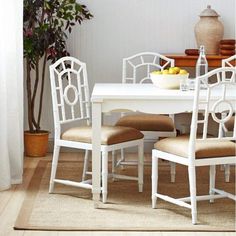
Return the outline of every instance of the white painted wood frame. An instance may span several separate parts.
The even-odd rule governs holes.
[[[236,164],[236,158],[235,154],[232,156],[220,156],[209,158],[209,157],[198,159],[195,158],[195,152],[196,142],[199,140],[206,142],[213,140],[219,141],[224,140],[236,142],[236,120],[235,122],[234,129],[231,136],[224,136],[224,125],[232,116],[236,109],[236,97],[232,96],[234,91],[236,91],[236,68],[229,68],[223,67],[211,71],[200,77],[196,78],[196,82],[193,107],[191,127],[188,149],[188,157],[184,157],[165,152],[155,149],[152,152],[152,207],[156,208],[157,197],[174,204],[191,209],[192,219],[193,224],[197,224],[197,201],[204,200],[210,200],[211,203],[215,199],[227,197],[235,201],[236,200],[236,196],[219,189],[215,188],[215,166],[225,164]],[[175,162],[183,165],[188,166],[189,185],[190,191],[190,197],[179,198],[177,199],[161,194],[158,190],[158,159],[162,159]],[[200,196],[196,196],[196,166],[210,166],[210,172],[209,195]],[[208,118],[210,114],[212,116],[213,120],[219,124],[218,135],[217,137],[207,137],[208,125]],[[205,96],[201,97],[200,83],[204,83],[206,86]],[[197,135],[198,125],[203,123],[203,133],[200,138]],[[213,84],[208,84],[208,78],[213,76],[216,76],[217,82]],[[230,78],[227,80],[222,80],[223,72],[230,73]],[[227,110],[227,117],[218,118],[215,114],[225,112]],[[204,111],[204,119],[199,121],[198,114],[199,110]],[[218,91],[218,94],[214,93],[214,89]]]
[[[155,52],[142,52],[123,59],[122,74],[122,83],[126,84],[129,83],[137,84],[138,83],[142,84],[145,83],[152,83],[150,77],[150,73],[155,70],[159,70],[161,71],[170,67],[174,67],[174,59],[171,59],[165,56]],[[173,131],[141,131],[144,135],[144,141],[146,140],[155,142],[162,137],[176,137],[176,131],[175,127]],[[121,151],[121,159],[116,162],[115,165],[116,167],[128,165],[137,165],[137,162],[133,161],[125,161],[124,148]],[[175,182],[175,163],[170,163],[171,182]],[[174,121],[174,115],[169,113],[169,117]],[[125,116],[126,114],[122,112],[122,116]],[[151,164],[150,162],[145,164]]]
[[[143,138],[111,145],[100,145],[96,148],[93,147],[91,143],[87,143],[74,141],[65,140],[61,139],[61,133],[62,125],[77,121],[86,121],[87,125],[91,125],[90,104],[90,100],[87,75],[86,64],[73,57],[63,57],[50,66],[50,77],[52,94],[55,131],[54,135],[54,148],[51,172],[49,193],[52,193],[54,188],[54,184],[57,183],[90,189],[94,192],[100,191],[100,175],[102,172],[102,188],[103,202],[105,203],[107,199],[108,159],[108,152],[113,152],[122,148],[134,147],[138,146],[138,176],[132,176],[118,175],[114,173],[112,177],[123,179],[135,180],[138,181],[138,189],[141,193],[143,190]],[[67,147],[85,150],[85,160],[82,181],[78,182],[62,179],[56,179],[56,173],[60,150],[61,147]],[[88,151],[92,150],[99,153],[98,157],[93,163],[92,170],[96,164],[99,169],[99,174],[96,178],[92,175],[93,180],[89,179],[85,181],[85,177],[87,173],[88,159]],[[101,127],[98,127],[98,132],[93,134],[93,140],[95,135],[99,142],[100,141]],[[99,124],[101,121],[101,116],[94,117]],[[99,106],[95,106],[93,112],[99,111]],[[100,195],[96,195],[95,199],[99,199]],[[100,169],[101,160],[103,164]],[[73,91],[72,96],[69,90]]]
[[[222,67],[231,67],[231,68],[236,66],[235,62],[236,60],[236,55],[234,55],[226,59],[223,59],[222,62]],[[226,182],[230,182],[230,165],[224,165],[223,168],[225,172],[225,180]],[[227,130],[224,130],[226,136],[231,135],[232,135],[232,131],[230,131],[226,129]],[[223,72],[223,80],[227,80],[227,76],[225,72]]]

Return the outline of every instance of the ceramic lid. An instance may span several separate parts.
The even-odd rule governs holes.
[[[211,9],[211,7],[209,4],[206,9],[202,11],[200,15],[198,16],[203,17],[207,17],[205,16],[212,17],[219,17],[220,16],[215,10]]]

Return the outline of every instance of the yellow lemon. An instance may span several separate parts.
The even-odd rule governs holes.
[[[176,70],[172,67],[170,68],[169,69],[169,74],[176,74]]]
[[[152,73],[157,75],[162,74],[162,71],[153,71]]]
[[[169,70],[167,69],[166,69],[162,71],[162,74],[169,74]]]
[[[173,69],[175,70],[176,74],[178,74],[179,73],[181,69],[178,67],[174,67]]]
[[[185,70],[183,69],[181,69],[179,73],[180,74],[187,74],[189,73]]]

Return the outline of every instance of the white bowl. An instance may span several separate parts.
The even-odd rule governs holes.
[[[179,89],[180,87],[180,82],[183,80],[188,79],[189,75],[189,73],[187,74],[160,74],[150,73],[150,79],[151,79],[153,84],[159,88],[166,89]]]

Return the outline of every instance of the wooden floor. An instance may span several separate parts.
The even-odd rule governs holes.
[[[0,236],[16,236],[39,236],[43,235],[47,236],[73,236],[77,235],[86,236],[94,236],[92,235],[101,236],[127,236],[125,235],[132,236],[142,236],[140,235],[149,236],[155,236],[153,235],[162,236],[188,236],[186,235],[195,236],[201,236],[205,235],[210,236],[212,235],[217,236],[227,236],[236,235],[233,233],[211,232],[148,232],[80,232],[46,231],[26,231],[22,230],[18,231],[13,229],[13,226],[26,193],[27,187],[31,179],[40,158],[25,158],[24,173],[23,184],[19,185],[14,185],[10,190],[6,191],[0,192]],[[74,153],[66,153],[62,156],[73,155],[79,155]]]

